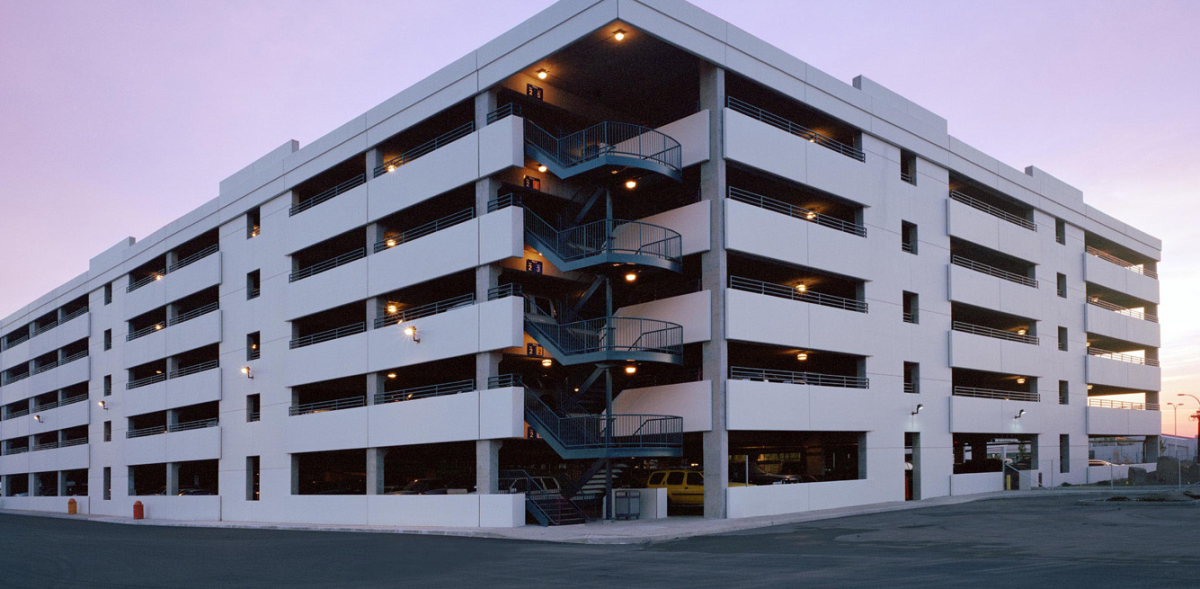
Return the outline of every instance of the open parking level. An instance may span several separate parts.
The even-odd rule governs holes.
[[[1002,499],[952,503],[795,523],[659,543],[635,545],[589,545],[421,535],[208,528],[148,525],[110,525],[93,521],[0,514],[4,587],[241,588],[288,587],[535,587],[568,584],[575,587],[961,587],[978,585],[1153,588],[1195,587],[1200,573],[1191,536],[1200,522],[1200,508],[1189,506],[1077,505],[1081,497],[1102,497],[1101,493],[1040,492],[1006,496]],[[566,527],[619,529],[621,524]],[[674,525],[684,528],[707,523],[684,521]],[[464,554],[470,554],[470,566],[462,566]]]

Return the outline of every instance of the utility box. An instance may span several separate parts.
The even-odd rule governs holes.
[[[614,518],[628,520],[640,518],[641,510],[641,495],[639,491],[635,490],[618,490],[614,492]]]

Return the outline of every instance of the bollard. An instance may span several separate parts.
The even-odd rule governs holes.
[[[144,519],[144,507],[141,501],[136,501],[133,505],[133,519],[138,520]]]
[[[67,506],[67,511],[68,515],[77,515],[77,501],[73,498],[68,501]]]

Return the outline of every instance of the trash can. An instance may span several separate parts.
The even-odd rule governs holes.
[[[640,492],[635,490],[618,490],[614,492],[614,515],[615,519],[623,519],[627,520],[640,518]]]

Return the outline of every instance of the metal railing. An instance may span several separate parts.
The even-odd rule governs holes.
[[[682,447],[682,417],[650,414],[629,414],[561,416],[530,390],[525,389],[526,419],[538,424],[538,432],[545,437],[551,437],[564,447],[571,450],[603,449],[672,448]]]
[[[85,358],[89,356],[89,350],[86,349],[64,357],[58,361],[58,366],[62,366],[75,361]]]
[[[40,404],[36,402],[36,398],[35,397],[33,411],[38,412],[45,411],[56,408],[60,406],[60,402],[56,399],[55,400]]]
[[[488,382],[488,389],[516,387],[524,386],[523,377],[521,374],[511,373],[509,374],[503,374],[489,377]]]
[[[917,245],[913,242],[902,241],[902,251],[912,254],[917,254]]]
[[[1032,231],[1037,231],[1037,227],[1035,223],[1028,219],[1014,214],[984,202],[961,192],[952,189],[949,193],[949,198],[1003,220]]]
[[[163,425],[161,426],[155,426],[151,427],[127,430],[126,433],[126,438],[130,439],[162,434],[167,434],[167,427]]]
[[[247,422],[257,422],[261,421],[261,411],[251,411],[248,413]]]
[[[1158,274],[1154,271],[1146,268],[1144,264],[1137,264],[1127,261],[1095,248],[1091,246],[1086,246],[1084,252],[1088,254],[1123,267],[1128,270],[1141,274],[1154,279],[1158,279]]]
[[[77,395],[73,397],[69,397],[64,399],[58,403],[58,407],[62,407],[80,402],[86,401],[88,399],[88,395],[86,394]]]
[[[295,282],[332,269],[357,261],[366,257],[366,248],[358,248],[358,249],[342,254],[334,258],[317,263],[289,274],[289,282]]]
[[[4,455],[12,455],[25,453],[30,451],[30,446],[22,446],[24,447],[9,448],[4,451]]]
[[[203,429],[211,427],[215,427],[219,425],[219,419],[215,418],[211,419],[198,420],[187,422],[183,422],[167,426],[167,432],[174,432],[187,431],[199,429]]]
[[[522,109],[520,105],[510,102],[488,113],[486,119],[487,124],[491,124],[509,116],[522,116]]]
[[[628,379],[625,383],[624,390],[693,382],[703,381],[703,373],[702,368],[683,368],[671,370],[655,374],[641,375]]]
[[[39,335],[48,331],[59,325],[58,319],[56,319],[44,325],[38,326],[32,326],[30,330],[31,334],[31,337]]]
[[[289,407],[289,415],[293,416],[327,412],[362,407],[366,406],[366,400],[365,396],[357,396],[318,402],[299,404]]]
[[[523,288],[521,284],[517,283],[508,283],[489,288],[488,293],[488,301],[495,300],[511,296],[523,296]]]
[[[532,476],[524,470],[505,470],[498,473],[499,485],[501,489],[517,489],[526,495],[526,508],[541,525],[545,526],[576,522],[582,523],[588,520],[587,514],[577,503],[557,493],[552,493],[544,487],[539,479]]]
[[[32,451],[39,451],[51,449],[57,449],[60,445],[59,441],[55,440],[55,441],[38,444],[31,447]]]
[[[917,324],[917,316],[915,313],[907,312],[902,313],[903,322],[913,324]]]
[[[150,274],[127,285],[127,293],[132,292],[155,281],[160,280],[168,273],[165,268],[150,273]]]
[[[635,124],[606,121],[558,138],[526,118],[525,123],[525,143],[532,146],[565,169],[605,156],[625,156],[655,162],[676,171],[681,170],[682,164],[681,146],[678,141],[656,130]]]
[[[655,352],[681,356],[683,349],[682,325],[653,319],[622,317],[606,317],[561,324],[550,321],[527,321],[527,326],[547,338],[566,355],[575,355],[599,352]]]
[[[36,375],[50,370],[59,366],[59,360],[53,360],[48,362],[38,365],[32,370],[31,374]]]
[[[523,203],[522,195],[515,193],[509,192],[498,196],[488,201],[487,210],[488,213],[494,212],[506,208],[515,206],[522,207]]]
[[[624,305],[635,305],[693,293],[703,290],[702,282],[699,278],[695,280],[673,281],[665,283],[658,283],[636,286],[625,300]]]
[[[455,297],[402,310],[396,313],[386,315],[376,318],[374,322],[374,329],[379,329],[384,327],[446,312],[454,309],[473,305],[475,301],[474,292]]]
[[[18,374],[14,375],[10,375],[6,373],[3,379],[3,384],[6,385],[21,381],[28,378],[32,375],[32,371],[26,370],[28,371]]]
[[[1154,359],[1095,348],[1089,346],[1087,350],[1088,355],[1130,363],[1151,366],[1160,366],[1159,360]]]
[[[404,152],[397,156],[391,158],[375,168],[373,172],[375,177],[394,171],[398,168],[470,134],[475,131],[474,122],[470,121]]]
[[[973,387],[957,386],[952,387],[952,394],[958,396],[1002,400],[1036,402],[1040,402],[1040,394],[1035,392],[1011,391]]]
[[[1034,288],[1038,288],[1038,280],[1029,277],[974,261],[959,255],[951,255],[951,264],[966,268],[975,271]]]
[[[741,202],[767,210],[810,222],[819,225],[862,237],[867,237],[867,227],[823,214],[776,199],[747,191],[730,185],[727,190],[729,199]]]
[[[5,339],[3,349],[6,350],[25,342],[32,338],[27,329],[25,334],[17,337],[16,339]]]
[[[903,385],[903,392],[909,394],[917,394],[917,388],[916,383],[910,382],[905,382]]]
[[[374,252],[377,253],[415,240],[473,219],[475,211],[473,206],[463,210],[405,231],[394,234],[378,241],[374,245]]]
[[[1040,342],[1037,336],[1027,334],[1023,335],[1016,332],[1009,331],[958,321],[953,321],[951,328],[956,331],[1026,344],[1036,345]]]
[[[131,332],[127,334],[127,341],[133,341],[151,334],[166,328],[165,322],[159,322],[152,325]]]
[[[261,292],[261,288],[248,288],[247,300],[251,300],[256,298],[260,296]]]
[[[745,367],[730,367],[730,379],[817,386],[864,389],[869,388],[869,381],[868,377],[834,375],[815,373]]]
[[[1156,403],[1146,403],[1123,401],[1118,401],[1096,398],[1091,398],[1087,401],[1089,406],[1097,407],[1121,409],[1136,410],[1144,410],[1157,411],[1161,410],[1160,405]]]
[[[58,326],[64,324],[89,312],[89,306],[84,306],[63,316],[58,322]]]
[[[900,176],[901,180],[912,185],[917,186],[917,178],[915,174],[908,174],[901,172]]]
[[[392,391],[385,391],[375,394],[375,404],[381,404],[463,393],[476,390],[474,378],[457,381],[409,388]]]
[[[64,448],[87,444],[89,441],[88,437],[82,437],[73,439],[61,441],[59,444],[59,448]]]
[[[1158,323],[1159,321],[1158,316],[1126,308],[1095,298],[1088,298],[1088,304],[1095,306],[1121,314],[1133,318]]]
[[[294,216],[359,186],[366,182],[366,178],[365,174],[360,174],[350,179],[343,182],[318,194],[297,203],[289,208],[289,216]]]
[[[252,361],[253,360],[257,360],[261,358],[261,350],[257,348],[253,348],[247,351],[247,359]]]
[[[219,302],[213,302],[181,314],[167,321],[168,327],[180,324],[210,313],[219,309]]]
[[[25,416],[30,413],[30,409],[26,408],[21,410],[7,412],[3,419],[7,420]]]
[[[682,260],[682,239],[679,233],[664,227],[638,221],[615,219],[602,219],[559,231],[533,212],[525,210],[525,229],[548,247],[566,263],[608,253],[641,256],[677,261]]]
[[[829,149],[856,160],[865,162],[865,153],[861,150],[828,137],[782,117],[754,106],[733,96],[727,96],[727,107],[735,111]]]
[[[802,292],[796,288],[737,276],[730,276],[729,285],[731,289],[741,290],[775,297],[782,298],[824,306],[863,313],[868,312],[868,303],[858,300],[806,290]]]
[[[169,372],[169,378],[174,379],[209,370],[215,369],[219,367],[219,360],[212,360],[195,364]]]
[[[167,374],[163,372],[151,376],[138,379],[131,380],[126,383],[126,389],[130,390],[166,381],[167,379]]]
[[[360,322],[293,339],[289,343],[289,348],[294,349],[341,338],[363,333],[366,331],[366,322]]]
[[[177,271],[202,259],[218,252],[219,248],[219,244],[213,244],[168,266],[167,272],[169,273]]]

